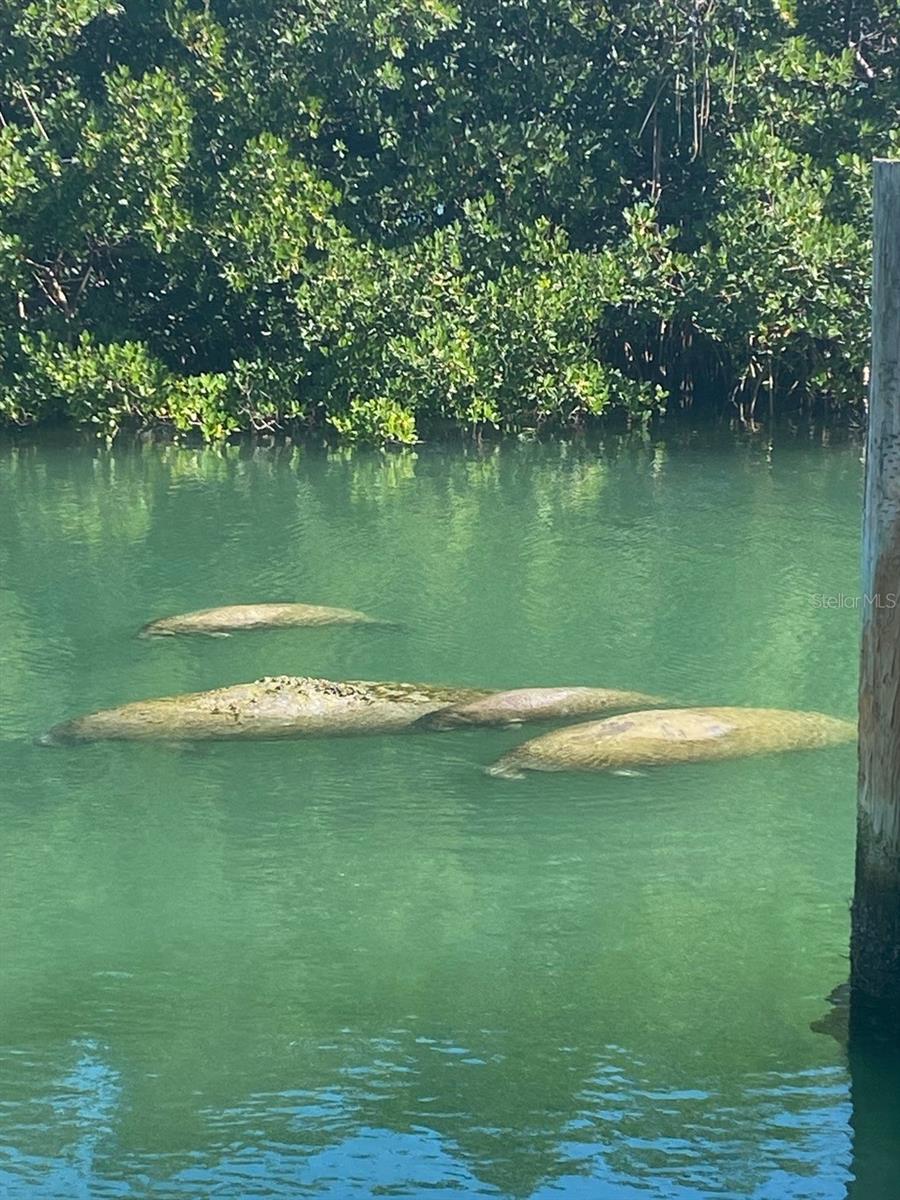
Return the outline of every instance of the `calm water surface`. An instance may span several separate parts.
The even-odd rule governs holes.
[[[99,448],[57,443],[0,444],[0,777],[2,985],[0,996],[0,1191],[6,1197],[429,1197],[438,1194],[568,1200],[720,1197],[891,1200],[892,1131],[900,1125],[900,1098],[880,1081],[856,1096],[841,1044],[810,1028],[845,973],[854,830],[854,748],[655,771],[638,777],[537,776],[514,782],[487,778],[480,769],[528,733],[488,731],[207,746],[112,744],[47,750],[31,740],[55,722],[100,706],[282,673],[508,686],[586,684],[642,689],[687,703],[789,706],[854,715],[858,612],[817,599],[857,593],[861,463],[856,443],[679,435],[578,445],[515,444],[391,453],[274,449]],[[258,632],[222,639],[139,641],[134,632],[151,618],[212,604],[285,599],[361,608],[403,627]]]

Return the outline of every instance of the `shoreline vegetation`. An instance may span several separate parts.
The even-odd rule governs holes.
[[[869,316],[870,160],[900,154],[900,25],[894,0],[718,0],[624,0],[620,3],[394,0],[370,5],[272,0],[144,5],[132,0],[53,0],[6,9],[0,72],[0,427],[70,424],[108,437],[143,429],[217,442],[241,434],[304,433],[377,444],[412,444],[433,429],[550,432],[589,427],[601,417],[640,423],[657,414],[729,415],[746,424],[791,416],[863,421]]]
[[[805,443],[825,447],[855,444],[863,454],[865,445],[864,409],[839,408],[820,415],[807,411],[776,413],[771,421],[742,419],[725,405],[724,410],[671,410],[636,418],[615,409],[584,424],[550,425],[506,430],[490,425],[466,426],[448,421],[433,420],[418,426],[415,442],[344,437],[326,425],[315,427],[284,425],[268,430],[239,429],[222,438],[208,438],[196,427],[180,432],[169,425],[121,426],[113,436],[62,418],[24,425],[0,423],[0,447],[13,446],[23,455],[43,447],[65,452],[77,447],[138,454],[152,450],[191,453],[206,451],[235,461],[261,452],[279,456],[322,456],[337,461],[357,456],[401,463],[453,450],[482,459],[539,446],[556,446],[565,455],[614,458],[623,453],[654,455],[665,447],[693,447],[712,450],[736,443],[767,453]]]

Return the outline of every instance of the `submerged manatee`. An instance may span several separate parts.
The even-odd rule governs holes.
[[[821,714],[770,709],[724,707],[640,711],[557,730],[529,741],[507,753],[487,771],[496,776],[516,778],[526,771],[598,770],[626,770],[630,768],[721,759],[793,749],[810,748],[852,740],[856,733],[855,724]]]
[[[345,624],[384,624],[375,618],[353,610],[287,602],[226,606],[201,610],[159,619],[149,623],[140,632],[141,637],[171,636],[182,634],[203,634],[224,636],[236,630],[267,629]]]
[[[470,702],[454,704],[422,718],[420,725],[435,730],[448,730],[460,727],[507,725],[630,709],[663,702],[642,693],[576,686],[523,688],[497,692]]]
[[[424,714],[452,703],[481,697],[485,692],[475,689],[403,683],[357,681],[337,682],[315,678],[280,676],[203,692],[139,701],[85,715],[53,727],[41,740],[43,744],[52,745],[108,739],[155,739],[186,740],[240,738],[259,739],[300,737],[306,735],[375,733],[407,728]]]

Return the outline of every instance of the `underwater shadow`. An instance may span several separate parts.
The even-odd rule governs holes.
[[[900,1013],[879,1011],[851,992],[849,983],[837,987],[829,997],[830,1011],[812,1026],[814,1031],[832,1035],[845,1049],[850,1074],[852,1150],[850,1166],[851,1179],[847,1187],[846,1200],[894,1200],[900,1193]]]

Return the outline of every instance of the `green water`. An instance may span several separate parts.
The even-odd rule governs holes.
[[[237,447],[225,450],[6,443],[0,446],[0,783],[2,966],[0,1005],[0,1192],[6,1197],[427,1197],[437,1195],[634,1200],[644,1197],[842,1198],[853,1175],[881,1174],[900,1115],[899,1086],[856,1133],[846,1055],[836,1040],[809,1030],[847,970],[848,901],[852,888],[855,771],[853,747],[612,777],[564,775],[497,781],[480,770],[529,732],[483,731],[252,744],[37,746],[31,740],[55,722],[102,705],[285,673],[502,686],[584,684],[640,689],[689,703],[787,706],[854,715],[858,612],[815,599],[857,593],[861,452],[852,440],[696,435],[572,445],[430,448],[391,454]],[[359,608],[402,625],[251,633],[224,639],[137,640],[134,631],[151,618],[214,604],[285,599]],[[881,1200],[881,1187],[858,1185],[858,1199]]]

